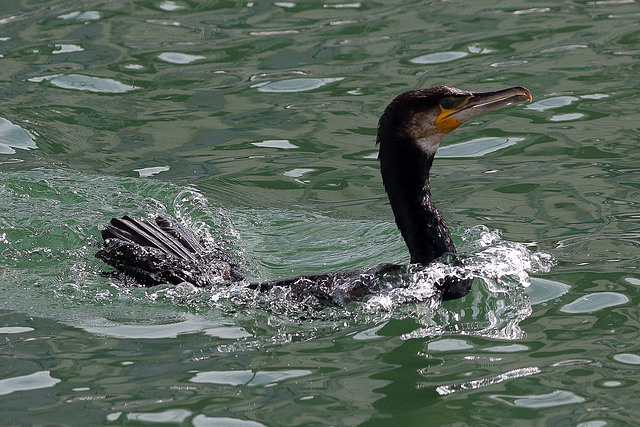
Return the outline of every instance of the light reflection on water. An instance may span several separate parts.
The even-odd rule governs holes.
[[[46,388],[52,387],[61,382],[60,379],[51,377],[50,371],[41,371],[31,374],[17,377],[13,377],[0,380],[0,396],[10,394],[15,392]]]
[[[101,78],[74,74],[64,75],[57,74],[39,77],[32,77],[29,81],[38,83],[46,81],[57,87],[64,89],[72,89],[82,91],[115,94],[126,92],[138,89],[137,86],[127,85],[112,79]]]

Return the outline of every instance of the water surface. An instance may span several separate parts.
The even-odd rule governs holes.
[[[26,0],[5,2],[0,13],[0,282],[0,392],[5,423],[81,425],[164,424],[253,426],[434,424],[613,425],[635,423],[639,416],[635,391],[640,380],[638,238],[639,94],[638,6],[635,1],[569,2],[542,5],[529,2],[299,2],[181,1],[87,2]],[[378,172],[375,138],[377,120],[385,105],[400,92],[438,84],[483,91],[523,84],[533,92],[534,103],[511,106],[466,124],[447,137],[432,174],[434,196],[460,244],[470,249],[489,235],[493,246],[553,255],[559,262],[549,273],[523,273],[478,287],[467,298],[442,304],[367,304],[303,319],[276,302],[236,291],[200,292],[186,287],[127,288],[100,273],[106,267],[92,257],[99,244],[97,227],[115,215],[167,212],[196,229],[205,237],[223,240],[253,278],[262,279],[407,261],[407,252],[394,225]]]

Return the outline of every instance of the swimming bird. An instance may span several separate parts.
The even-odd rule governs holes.
[[[446,86],[438,86],[431,88],[405,92],[396,97],[385,109],[379,121],[377,139],[382,180],[398,227],[409,251],[411,263],[425,266],[446,254],[451,254],[449,262],[460,264],[450,232],[432,200],[429,175],[439,144],[445,136],[466,121],[482,113],[515,103],[532,100],[530,92],[525,87],[516,87],[490,92],[470,92]],[[159,216],[152,220],[136,217],[115,218],[101,231],[104,241],[96,256],[115,268],[127,278],[132,278],[137,285],[150,286],[165,283],[177,284],[187,282],[199,287],[223,286],[248,281],[237,261],[221,247],[207,247],[193,232],[169,217]],[[247,287],[261,291],[281,290],[290,299],[321,308],[334,305],[341,306],[394,286],[402,286],[402,280],[398,279],[406,268],[392,264],[381,264],[377,267],[294,277],[259,283],[247,283]],[[474,278],[449,275],[434,284],[434,298],[445,300],[464,297],[469,291]]]

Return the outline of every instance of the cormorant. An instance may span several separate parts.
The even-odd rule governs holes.
[[[444,136],[472,117],[507,105],[532,99],[529,90],[520,86],[492,92],[469,92],[446,86],[437,86],[429,89],[408,91],[396,97],[386,108],[379,121],[377,141],[382,178],[397,224],[409,250],[411,263],[426,265],[446,254],[455,254],[456,250],[444,220],[436,208],[431,197],[429,174],[435,155]],[[138,285],[149,286],[165,283],[177,284],[187,282],[199,287],[222,286],[248,280],[237,263],[223,248],[206,248],[194,233],[171,218],[158,216],[153,220],[127,216],[113,219],[102,232],[104,243],[96,256],[117,269],[127,277],[133,278]],[[405,269],[400,265],[382,264],[374,268],[334,272],[326,274],[301,276],[260,283],[251,283],[246,286],[262,291],[281,289],[293,300],[319,307],[343,305],[380,291],[382,287],[403,286],[399,276]],[[463,297],[469,292],[473,277],[460,278],[450,275],[435,284],[435,297],[445,300]],[[462,262],[452,255],[453,264]]]

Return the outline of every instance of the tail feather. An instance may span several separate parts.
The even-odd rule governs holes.
[[[202,245],[200,240],[194,232],[176,221],[168,218],[158,216],[155,220],[157,225],[173,237],[193,253],[198,253],[206,250]]]
[[[127,276],[134,278],[140,285],[150,286],[162,283],[171,283],[176,284],[186,281],[201,287],[219,284],[235,283],[247,279],[238,263],[221,247],[207,248],[202,244],[194,232],[181,225],[172,218],[158,217],[153,221],[142,218],[126,216],[120,218],[113,218],[108,226],[101,232],[104,239],[102,247],[95,255]]]
[[[182,259],[194,261],[196,258],[194,254],[204,251],[204,247],[198,242],[193,232],[183,227],[180,231],[174,226],[177,222],[161,217],[156,218],[156,222],[153,223],[143,218],[138,218],[127,216],[120,218],[114,218],[110,221],[112,225],[104,229],[102,233],[104,239],[115,237],[128,242],[150,247],[156,248],[166,253],[170,253]]]

